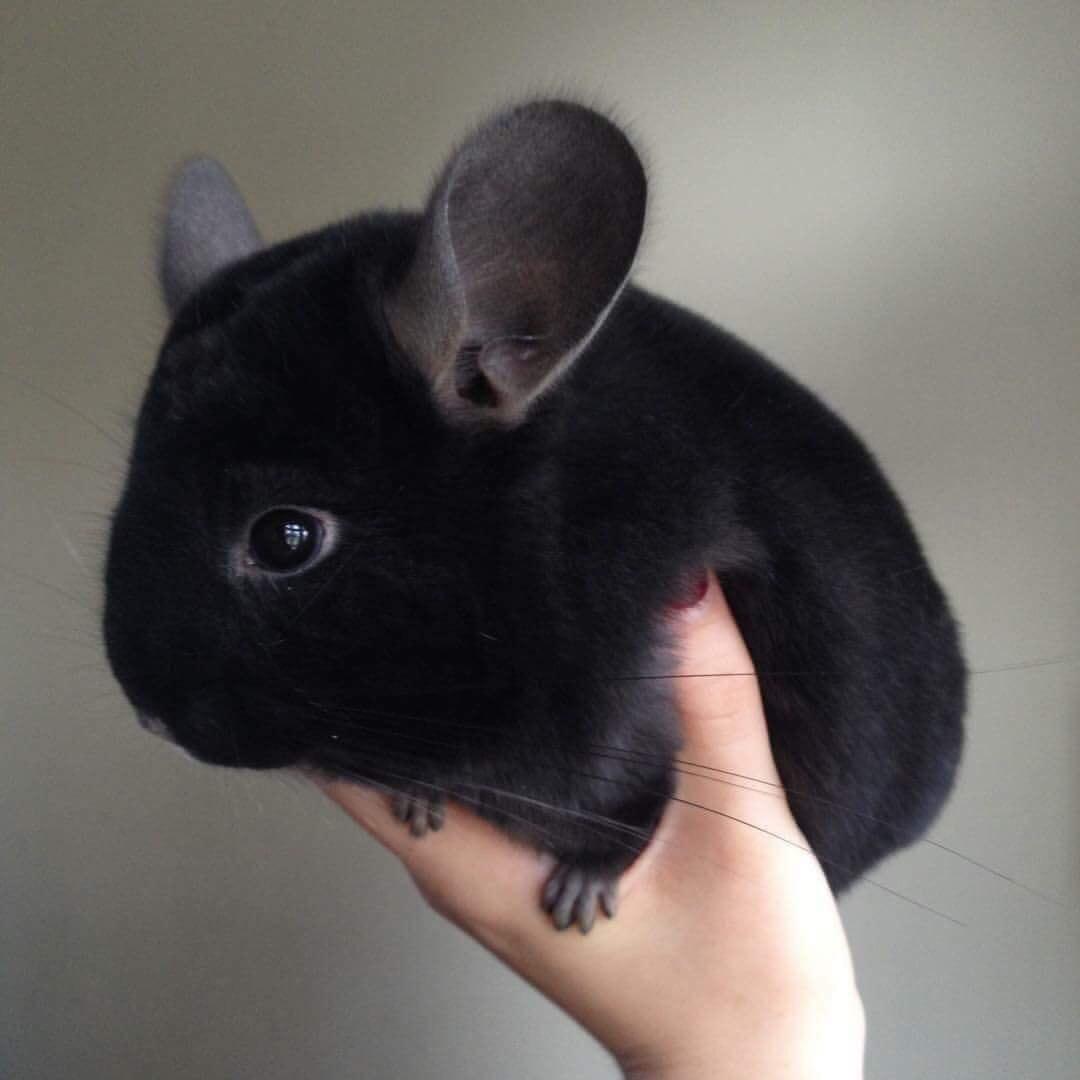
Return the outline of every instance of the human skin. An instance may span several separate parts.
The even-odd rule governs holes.
[[[833,896],[788,807],[773,760],[752,661],[717,582],[711,577],[700,601],[671,613],[682,657],[675,691],[682,727],[681,762],[708,765],[708,769],[680,765],[677,790],[651,843],[620,881],[617,917],[599,920],[589,935],[556,932],[537,901],[552,864],[455,803],[438,835],[417,839],[393,816],[386,795],[340,781],[315,781],[357,822],[402,861],[431,908],[472,936],[584,1026],[613,1054],[626,1076],[637,1080],[746,1079],[852,1080],[861,1077],[866,1025],[846,939]]]

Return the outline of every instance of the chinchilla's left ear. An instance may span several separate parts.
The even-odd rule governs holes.
[[[170,186],[167,204],[160,267],[161,286],[170,313],[174,314],[188,297],[219,269],[258,250],[262,244],[256,225],[237,187],[223,166],[212,158],[200,157],[191,159],[179,167]]]
[[[600,326],[628,277],[640,240],[645,215],[646,181],[641,162],[624,133],[603,116],[581,106],[555,100],[527,104],[498,114],[465,140],[438,180],[422,221],[416,253],[404,277],[386,299],[386,315],[399,345],[428,379],[437,405],[452,422],[514,426],[523,419],[531,403],[565,371]]]

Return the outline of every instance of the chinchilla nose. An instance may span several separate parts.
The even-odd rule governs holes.
[[[139,723],[144,729],[171,742],[175,742],[175,738],[165,722],[158,717],[142,710],[136,710],[136,716]]]

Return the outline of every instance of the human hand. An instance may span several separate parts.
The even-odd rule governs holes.
[[[693,677],[702,673],[753,671],[752,663],[721,590],[711,575],[705,596],[693,607],[674,612],[682,647],[682,663],[675,690],[684,735],[680,760],[710,767],[680,766],[677,789],[650,844],[620,881],[618,916],[596,926],[588,937],[556,933],[537,902],[551,864],[456,804],[436,838],[416,839],[393,817],[385,795],[340,781],[316,781],[348,814],[403,861],[430,906],[464,930],[576,1019],[612,1052],[627,1076],[643,1078],[856,1078],[862,1075],[864,1019],[841,919],[819,864],[809,851],[780,790],[755,677]]]

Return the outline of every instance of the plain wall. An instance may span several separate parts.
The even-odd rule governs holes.
[[[613,1076],[612,1063],[582,1032],[424,907],[400,868],[300,781],[199,767],[139,730],[105,668],[98,635],[99,575],[108,512],[120,484],[130,421],[164,326],[153,270],[154,233],[166,171],[185,153],[207,150],[229,163],[271,240],[372,205],[416,205],[453,140],[494,104],[561,89],[616,108],[647,154],[653,179],[650,226],[637,278],[757,343],[831,402],[866,436],[902,493],[960,616],[973,669],[970,739],[959,787],[933,839],[1064,903],[1049,902],[944,850],[923,844],[882,866],[875,879],[968,924],[963,928],[866,884],[843,902],[869,1016],[869,1078],[1074,1078],[1080,1054],[1080,756],[1077,580],[1080,567],[1080,7],[1074,3],[499,3],[61,2],[10,0],[0,18],[0,1075],[22,1078],[529,1078]]]

